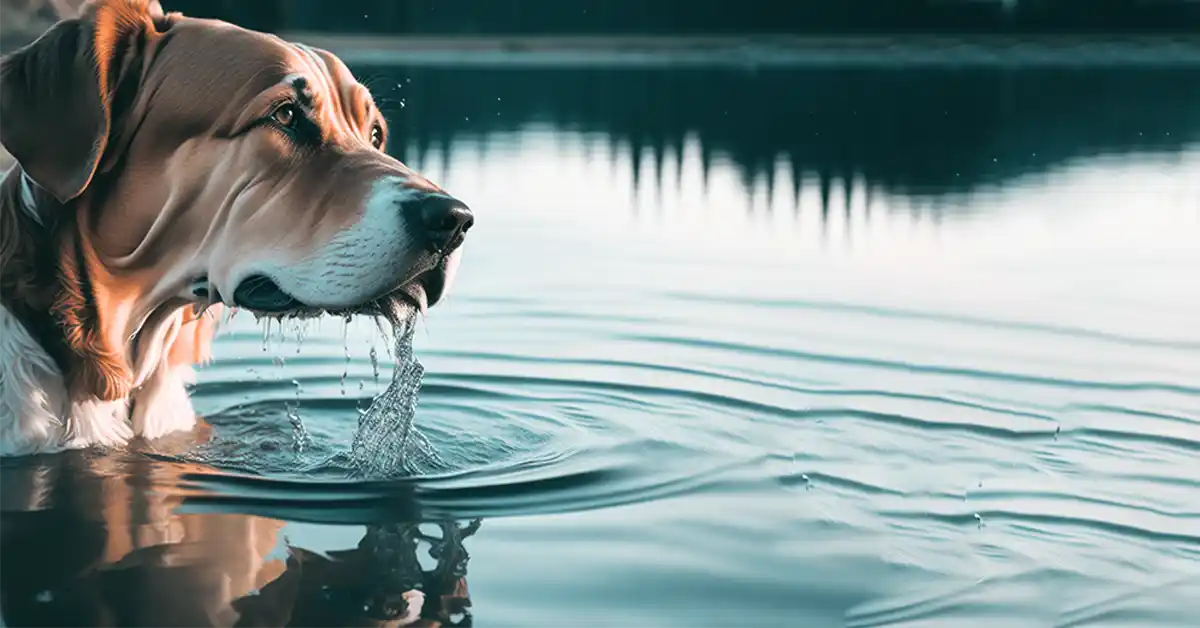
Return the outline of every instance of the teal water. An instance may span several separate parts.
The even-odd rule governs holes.
[[[1200,75],[1189,69],[996,70],[589,70],[393,67],[364,72],[391,112],[394,152],[472,206],[477,216],[455,289],[416,330],[416,353],[426,369],[415,423],[437,454],[414,478],[367,482],[346,478],[357,416],[391,378],[390,340],[368,321],[327,320],[269,331],[244,314],[228,324],[192,395],[213,430],[209,443],[154,443],[154,452],[4,462],[3,615],[6,625],[124,623],[379,625],[404,590],[424,589],[426,617],[482,626],[1183,626],[1200,624]]]

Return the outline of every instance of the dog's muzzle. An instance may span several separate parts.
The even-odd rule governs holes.
[[[470,209],[458,199],[439,193],[428,193],[402,203],[400,209],[414,244],[420,247],[410,268],[397,272],[398,282],[388,291],[364,302],[337,311],[313,307],[285,291],[272,277],[262,274],[253,274],[241,280],[232,293],[232,305],[263,314],[277,315],[292,314],[315,314],[324,311],[336,313],[352,313],[382,309],[380,301],[398,299],[423,311],[434,305],[443,297],[446,291],[452,255],[464,244],[466,234],[474,224],[474,216]]]

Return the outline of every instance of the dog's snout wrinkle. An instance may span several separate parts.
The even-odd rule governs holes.
[[[410,211],[419,225],[420,235],[429,249],[446,254],[461,246],[466,232],[474,225],[474,216],[470,209],[458,199],[442,194],[430,194],[411,202],[415,207],[405,207],[405,211]]]

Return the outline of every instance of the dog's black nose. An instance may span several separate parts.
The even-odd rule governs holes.
[[[465,204],[454,198],[439,194],[434,194],[419,200],[419,219],[423,231],[422,235],[428,247],[444,254],[453,251],[462,244],[466,232],[473,226],[474,220],[473,214]]]

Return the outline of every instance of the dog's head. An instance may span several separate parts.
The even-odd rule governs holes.
[[[73,215],[74,241],[97,313],[100,336],[117,355],[132,337],[152,331],[156,322],[187,305],[220,303],[271,315],[382,312],[399,303],[422,309],[439,301],[452,282],[465,234],[474,221],[466,206],[386,153],[388,127],[370,94],[335,55],[221,22],[165,14],[153,0],[96,0],[85,5],[79,17],[61,21],[37,41],[5,58],[0,67],[0,139],[32,182],[39,212],[59,211]],[[125,355],[134,371],[138,356]]]

